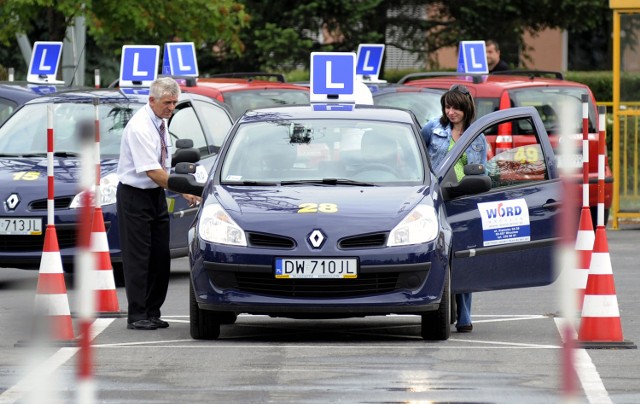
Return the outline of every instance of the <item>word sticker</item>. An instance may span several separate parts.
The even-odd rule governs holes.
[[[530,223],[528,207],[525,199],[517,199],[483,203],[478,203],[478,208],[481,216],[483,233],[483,246],[489,246],[519,242],[530,241]]]

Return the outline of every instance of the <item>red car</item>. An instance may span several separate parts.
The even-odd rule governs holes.
[[[513,71],[506,74],[478,75],[461,75],[453,72],[439,73],[415,73],[404,77],[397,83],[423,88],[448,89],[455,84],[466,85],[475,100],[478,117],[494,111],[521,106],[532,106],[537,109],[550,136],[554,148],[558,147],[559,131],[559,113],[560,105],[573,111],[575,116],[571,132],[575,134],[577,148],[575,154],[558,163],[568,164],[577,170],[576,183],[583,184],[582,165],[583,158],[581,148],[582,132],[582,94],[588,95],[589,185],[589,204],[594,225],[596,225],[598,193],[598,119],[596,101],[589,87],[580,83],[564,80],[561,73],[532,71]],[[507,150],[534,143],[530,129],[525,127],[513,127],[509,124],[502,124],[485,132],[487,141],[496,155]],[[607,157],[605,159],[605,225],[608,219],[613,193],[613,177]],[[582,204],[582,193],[579,189],[578,199]]]
[[[235,120],[248,110],[265,107],[283,105],[300,105],[309,104],[309,88],[286,82],[283,75],[266,73],[232,73],[211,76],[207,78],[201,78],[175,79],[180,83],[182,91],[200,94],[223,102],[230,106]]]

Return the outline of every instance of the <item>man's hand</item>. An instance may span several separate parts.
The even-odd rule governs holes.
[[[201,197],[189,194],[182,194],[183,197],[188,201],[189,205],[189,207],[193,207],[200,204],[202,198]]]

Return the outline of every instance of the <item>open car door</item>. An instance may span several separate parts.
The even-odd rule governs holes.
[[[509,109],[486,115],[475,122],[461,137],[437,171],[445,203],[447,216],[453,232],[452,241],[452,291],[457,293],[539,286],[552,283],[556,277],[553,265],[553,249],[557,239],[555,235],[555,224],[560,208],[561,185],[551,144],[537,111],[531,107]],[[454,165],[474,139],[494,127],[504,123],[510,123],[512,127],[531,134],[532,143],[503,151],[490,158],[482,172],[469,175],[488,175],[491,181],[491,190],[471,195],[455,192],[457,182],[454,170]]]

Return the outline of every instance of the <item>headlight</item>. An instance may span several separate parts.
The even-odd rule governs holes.
[[[198,226],[199,236],[204,240],[214,243],[241,246],[247,246],[244,230],[240,228],[219,204],[208,204],[202,208]]]
[[[100,183],[101,198],[100,202],[100,206],[110,205],[116,203],[116,194],[117,186],[119,181],[116,173],[111,173],[101,178]],[[83,192],[79,192],[73,199],[70,205],[70,208],[80,208],[82,205],[82,198]],[[95,187],[92,187],[92,192],[95,192]]]
[[[388,247],[423,243],[431,241],[436,238],[438,231],[438,222],[435,210],[433,207],[425,205],[418,205],[391,231],[387,243]]]

